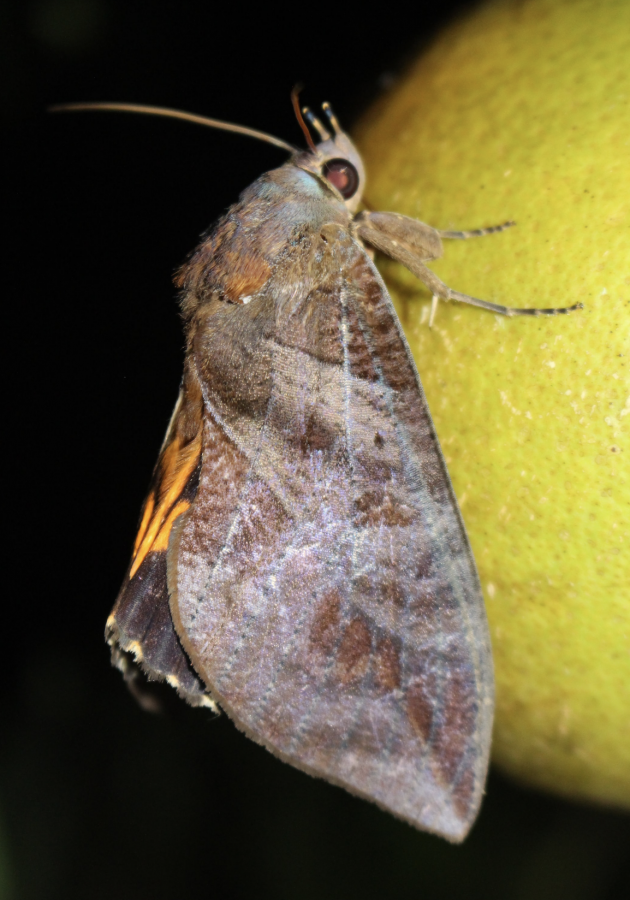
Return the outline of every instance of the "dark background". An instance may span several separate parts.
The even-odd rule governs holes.
[[[112,99],[168,105],[252,125],[296,143],[301,139],[288,102],[293,82],[305,81],[307,102],[330,99],[343,123],[350,124],[448,19],[474,6],[467,1],[388,5],[379,12],[363,4],[289,5],[121,0],[24,0],[3,5],[0,15],[0,79],[4,159],[4,344],[6,405],[5,528],[9,535],[3,594],[0,768],[0,898],[149,898],[198,897],[351,898],[410,897],[482,900],[589,900],[630,896],[630,819],[622,814],[590,808],[522,789],[493,772],[478,823],[462,848],[419,833],[364,802],[282,765],[236,731],[229,721],[175,702],[162,717],[142,713],[109,663],[103,625],[125,570],[141,503],[178,388],[182,358],[182,337],[170,277],[203,230],[259,172],[283,162],[283,153],[246,139],[162,120],[110,114],[45,115],[51,102]]]

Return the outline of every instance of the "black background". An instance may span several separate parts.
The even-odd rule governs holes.
[[[307,102],[329,99],[348,126],[448,19],[474,6],[469,2],[390,4],[380,10],[363,4],[298,5],[120,0],[25,0],[4,5],[0,14],[4,167],[4,294],[5,424],[4,519],[9,538],[3,583],[2,716],[0,751],[0,898],[172,898],[178,896],[308,898],[400,897],[565,900],[626,897],[630,889],[630,820],[623,814],[589,808],[521,789],[493,771],[481,815],[468,841],[460,848],[415,831],[372,806],[289,768],[240,735],[228,721],[175,703],[163,717],[142,713],[109,663],[102,630],[126,566],[141,503],[178,388],[183,343],[170,277],[202,232],[255,176],[285,159],[281,152],[246,139],[162,120],[110,114],[45,115],[51,102],[108,99],[163,104],[240,122],[300,143],[288,98],[294,81],[305,81]]]

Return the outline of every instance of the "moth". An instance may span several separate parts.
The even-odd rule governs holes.
[[[442,241],[488,234],[505,226],[470,232],[440,231],[401,214],[360,210],[365,181],[362,158],[325,103],[325,125],[293,97],[294,107],[308,144],[306,152],[254,130],[180,113],[174,114],[270,141],[291,153],[288,162],[258,178],[204,237],[176,277],[186,337],[184,372],[177,403],[154,471],[127,574],[105,629],[114,663],[132,682],[138,674],[170,683],[191,705],[223,709],[246,734],[288,763],[372,801],[415,826],[458,843],[466,836],[477,814],[485,784],[492,730],[494,695],[491,643],[475,564],[413,358],[370,250],[380,251],[405,265],[439,298],[466,302],[503,315],[555,314],[569,310],[508,309],[447,288],[425,265],[442,254]],[[109,108],[148,111],[125,104],[99,104]],[[320,138],[315,144],[304,118]]]

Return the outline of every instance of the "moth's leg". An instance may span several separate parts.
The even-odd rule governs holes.
[[[432,291],[434,296],[447,300],[454,300],[482,308],[495,313],[507,316],[534,316],[566,314],[575,310],[583,308],[583,304],[579,303],[567,308],[549,308],[545,309],[529,308],[513,308],[495,304],[461,293],[450,288],[445,284],[427,267],[421,262],[414,260],[405,260],[404,264]],[[432,301],[432,316],[434,316],[433,305],[436,301]]]
[[[369,218],[363,213],[356,219],[358,236],[364,241],[405,266],[429,288],[434,295],[445,300],[455,300],[506,316],[536,316],[565,314],[584,307],[579,303],[567,308],[536,309],[528,308],[510,308],[472,297],[449,288],[423,263],[415,249],[411,249],[409,241],[403,242],[399,233],[393,237],[395,221],[401,218],[392,214],[370,214]],[[434,299],[431,318],[434,318],[436,301]],[[405,231],[409,224],[404,221]],[[435,232],[438,241],[440,235]],[[376,222],[380,227],[373,227]]]
[[[438,295],[434,293],[432,296],[431,308],[430,313],[428,325],[430,329],[433,327],[434,321],[438,306],[439,299]]]
[[[417,220],[396,213],[370,212],[363,211],[357,215],[354,221],[355,234],[366,243],[390,255],[390,249],[394,249],[394,259],[398,248],[413,254],[416,258],[428,261],[439,258],[442,254],[443,250],[439,234],[434,228]]]
[[[508,221],[499,225],[480,229],[460,231],[442,230],[436,230],[441,239],[466,239],[484,236],[500,232],[505,230],[515,225],[515,221]]]

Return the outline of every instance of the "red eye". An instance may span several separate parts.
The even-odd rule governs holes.
[[[359,176],[355,167],[349,161],[342,159],[333,159],[324,165],[322,171],[324,176],[341,194],[346,199],[351,198],[356,192],[359,186]]]

